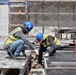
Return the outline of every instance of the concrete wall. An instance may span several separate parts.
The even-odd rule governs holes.
[[[10,29],[8,29],[9,23],[9,18],[8,13],[9,9],[8,11],[8,5],[0,5],[0,35],[1,37],[9,35],[8,34],[8,30]]]

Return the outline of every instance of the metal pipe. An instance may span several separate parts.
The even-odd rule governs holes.
[[[57,17],[58,21],[58,31],[60,27],[60,26],[59,22],[60,24],[60,0],[59,0],[58,5],[58,19]]]
[[[42,2],[42,21],[44,21],[44,14],[43,16],[44,10],[44,0]],[[42,23],[42,31],[44,34],[44,25]]]
[[[27,21],[28,19],[28,0],[25,0],[25,11],[26,17],[25,15]]]

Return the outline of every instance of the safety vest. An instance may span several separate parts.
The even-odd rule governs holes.
[[[17,40],[19,39],[13,36],[17,31],[21,31],[21,28],[19,27],[15,29],[6,37],[5,44],[10,44]]]
[[[45,34],[44,35],[43,41],[44,39],[45,41],[46,42],[40,44],[44,45],[44,47],[50,46],[50,43],[48,41],[48,36],[49,35]],[[58,46],[62,45],[61,44],[59,40],[55,37],[54,38],[54,43]]]

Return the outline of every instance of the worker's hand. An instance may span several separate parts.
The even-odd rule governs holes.
[[[37,49],[35,51],[34,49],[34,54],[32,54],[32,58],[35,59],[37,59],[35,58],[39,56],[39,53]]]
[[[45,57],[49,57],[49,53],[46,53],[42,56]]]
[[[34,51],[37,57],[39,55],[39,51],[37,49],[35,50]]]
[[[34,54],[31,55],[32,59],[36,60],[34,59],[36,59],[36,55]]]

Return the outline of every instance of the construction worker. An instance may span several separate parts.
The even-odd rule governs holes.
[[[41,33],[39,33],[36,35],[36,39],[40,45],[39,49],[38,62],[38,64],[34,67],[38,68],[42,67],[42,56],[46,57],[51,56],[55,54],[56,50],[60,49],[61,45],[60,41],[55,37],[53,37],[53,36]],[[43,51],[44,52],[47,51],[47,53],[43,55]]]
[[[34,24],[30,21],[26,21],[28,22],[24,22],[24,25],[20,27],[18,27],[11,32],[6,38],[4,45],[4,49],[8,49],[7,48],[10,50],[14,57],[16,57],[20,56],[20,54],[22,51],[25,56],[24,52],[25,48],[27,48],[28,45],[31,49],[36,51],[36,49],[32,43],[26,38],[25,34],[29,33],[33,28]],[[11,55],[9,51],[8,50],[7,53],[10,57]]]

